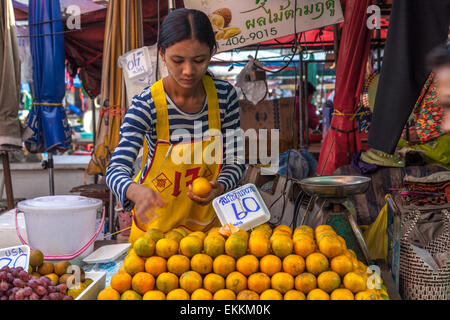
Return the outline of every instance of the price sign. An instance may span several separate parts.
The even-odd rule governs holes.
[[[0,269],[4,267],[4,266],[8,266],[12,268],[22,267],[25,271],[29,271],[28,270],[30,251],[30,247],[26,245],[12,247],[8,248],[0,249]]]
[[[270,219],[270,213],[256,187],[252,184],[248,184],[231,191],[213,200],[213,206],[217,214],[222,225],[231,224],[242,229],[247,230],[255,227],[266,222]]]
[[[146,47],[141,48],[131,51],[128,55],[127,53],[126,59],[123,66],[129,78],[133,78],[146,75],[150,72],[149,67],[146,61],[147,56],[146,55]]]

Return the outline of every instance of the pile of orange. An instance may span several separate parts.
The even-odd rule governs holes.
[[[356,259],[355,253],[347,248],[345,241],[328,225],[321,225],[314,230],[308,226],[300,226],[293,230],[288,225],[280,225],[272,229],[267,223],[255,228],[249,232],[228,226],[227,228],[215,228],[206,233],[200,231],[188,232],[182,228],[173,229],[165,234],[155,229],[149,230],[145,236],[135,241],[118,273],[112,277],[110,285],[99,293],[98,300],[345,300],[381,300],[390,299],[380,277],[375,274],[368,273],[368,267]]]

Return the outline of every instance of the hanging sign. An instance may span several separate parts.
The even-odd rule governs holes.
[[[22,245],[20,246],[12,247],[0,249],[0,269],[6,266],[13,268],[22,267],[26,271],[28,271],[29,258],[30,254],[30,247],[26,245]]]
[[[207,14],[211,22],[219,46],[218,53],[240,47],[246,46],[297,33],[343,22],[344,20],[340,1],[329,0],[209,0],[184,0],[185,7],[202,11]]]

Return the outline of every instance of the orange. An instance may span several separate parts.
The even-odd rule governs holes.
[[[344,252],[341,241],[336,237],[338,236],[325,236],[318,242],[319,250],[326,256],[331,259],[332,258],[342,254]]]
[[[128,290],[121,294],[121,300],[142,300],[142,296],[136,292],[132,290]]]
[[[361,291],[367,290],[366,289],[366,281],[364,277],[360,274],[353,272],[348,272],[344,277],[343,282],[344,286],[355,294]]]
[[[49,278],[51,281],[55,283],[55,285],[59,283],[59,276],[55,273],[49,273],[51,274],[46,274],[45,277]]]
[[[156,288],[166,294],[175,289],[178,288],[179,283],[178,278],[175,274],[168,272],[163,272],[157,277],[156,282]]]
[[[200,231],[197,231],[190,233],[189,236],[196,236],[200,238],[202,242],[202,244],[206,236],[206,234],[204,232]]]
[[[233,233],[239,231],[239,228],[235,226],[232,224],[228,223],[219,228],[218,232],[224,237],[227,238]]]
[[[205,276],[203,280],[203,284],[204,288],[214,294],[216,292],[221,289],[225,289],[225,279],[221,276],[217,274],[213,273],[210,273]]]
[[[278,226],[273,229],[273,233],[277,232],[278,231],[283,231],[287,232],[291,237],[292,235],[292,229],[287,225],[280,225]]]
[[[172,230],[179,232],[182,236],[183,235],[184,238],[186,236],[190,233],[183,227],[178,227]]]
[[[355,252],[351,249],[347,249],[344,253],[344,255],[345,255],[350,258],[353,259],[357,259],[357,256]]]
[[[330,293],[334,290],[340,287],[341,281],[340,277],[336,272],[332,271],[325,271],[320,274],[317,278],[317,283],[318,287],[328,293]]]
[[[166,296],[162,291],[156,290],[150,290],[145,293],[143,297],[143,300],[166,300]]]
[[[247,284],[248,288],[249,289],[256,292],[256,293],[260,294],[264,291],[270,288],[271,284],[271,280],[269,276],[265,273],[259,272],[260,273],[255,273],[249,276],[247,280]]]
[[[265,231],[265,232],[268,238],[269,237],[272,235],[273,231],[271,227],[266,223],[255,227],[253,230],[260,230],[260,229],[264,231]]]
[[[260,294],[260,300],[283,300],[283,295],[278,291],[274,289],[268,289],[266,290]]]
[[[315,276],[313,274],[309,273],[303,273],[299,275],[295,278],[294,286],[295,284],[295,289],[300,291],[306,294],[317,287],[317,280]]]
[[[344,288],[337,288],[339,289],[335,289],[331,294],[331,300],[355,300],[353,293],[349,290]]]
[[[178,288],[169,292],[166,297],[166,300],[190,300],[190,298],[189,293],[184,290],[185,289]]]
[[[237,294],[241,291],[247,288],[247,278],[241,273],[237,271],[234,271],[229,274],[226,278],[225,282],[226,286],[226,288],[231,290],[235,292]]]
[[[191,300],[213,300],[213,296],[211,292],[205,289],[201,288],[199,288],[194,291],[191,296]]]
[[[236,269],[243,274],[248,277],[252,274],[257,272],[259,268],[259,260],[253,255],[246,255],[239,258],[236,263]]]
[[[270,253],[271,247],[269,239],[267,237],[260,235],[256,235],[258,236],[250,236],[249,243],[249,245],[248,243],[250,253],[251,253],[257,257],[260,258]],[[252,233],[257,231],[266,232],[261,229],[257,230],[254,230]]]
[[[253,237],[263,237],[269,239],[270,235],[268,235],[267,231],[260,228],[261,229],[253,229],[250,233],[250,240]]]
[[[315,228],[315,236],[317,237],[318,234],[325,232],[334,232],[333,228],[329,225],[320,225]]]
[[[172,273],[173,273],[178,276],[181,276],[182,274],[190,269],[190,261],[186,256],[178,254],[171,256],[167,261],[167,270]]]
[[[352,260],[348,257],[344,255],[339,255],[339,256],[332,258],[330,265],[332,270],[339,274],[342,278],[343,277],[349,272],[353,271],[353,265]]]
[[[296,237],[294,237],[294,252],[299,255],[305,258],[310,254],[316,251],[316,244],[312,237],[301,235],[300,235]]]
[[[221,289],[214,293],[213,299],[216,300],[236,300],[236,295],[232,290],[228,289]]]
[[[211,184],[210,183],[206,178],[202,177],[199,177],[193,181],[192,184],[192,190],[193,194],[197,196],[202,198],[207,197],[210,192],[212,188]]]
[[[259,296],[256,292],[249,290],[243,290],[239,292],[237,296],[237,300],[259,300]]]
[[[249,239],[249,234],[246,230],[240,229],[239,229],[231,234],[234,236],[237,236],[241,238],[242,239],[244,239],[247,243]]]
[[[282,259],[288,255],[292,253],[294,245],[292,239],[288,236],[282,236],[274,238],[271,244],[272,252],[277,256]]]
[[[274,255],[270,254],[265,256],[260,260],[260,271],[267,274],[267,275],[271,276],[278,272],[282,271],[282,262],[280,258]]]
[[[98,300],[120,300],[121,298],[120,293],[116,290],[111,288],[107,289],[105,288],[98,294],[97,299]]]
[[[130,289],[131,289],[132,281],[132,276],[129,274],[125,272],[118,272],[111,277],[111,282],[110,280],[111,287],[121,294],[126,291]]]
[[[285,231],[281,230],[278,231],[274,232],[273,232],[272,236],[269,238],[271,245],[273,242],[273,241],[280,237],[286,237],[291,239],[291,237],[289,233]]]
[[[235,271],[236,261],[233,257],[226,255],[220,255],[214,259],[213,264],[213,269],[214,273],[218,274],[224,277],[225,277],[230,273],[234,271]]]
[[[175,229],[166,233],[164,237],[166,238],[175,240],[178,244],[184,237],[184,235],[179,231]]]
[[[288,291],[294,288],[294,277],[288,273],[284,272],[279,272],[275,274],[274,274],[271,279],[271,285],[272,289],[278,290],[280,293],[284,294]]]
[[[233,234],[226,240],[225,245],[225,250],[226,254],[236,259],[240,258],[242,256],[247,252],[247,248],[248,244],[246,239],[238,235]]]
[[[202,287],[202,279],[201,275],[197,272],[193,271],[187,271],[180,276],[179,283],[181,288],[185,290],[190,294],[197,289]]]
[[[157,256],[153,256],[148,258],[145,262],[145,271],[148,273],[152,274],[155,278],[160,274],[167,271],[167,262],[164,258]]]
[[[296,276],[304,272],[305,266],[305,260],[299,255],[294,254],[290,254],[284,258],[282,263],[283,267],[283,271],[288,273],[295,277]]]
[[[343,250],[344,253],[347,249],[346,243],[345,239],[341,236],[337,235],[339,236],[337,236],[339,240],[341,243]]]
[[[178,242],[172,239],[164,238],[162,238],[156,242],[156,254],[161,257],[166,258],[166,259],[177,253],[179,246]]]
[[[304,293],[300,291],[294,290],[290,290],[284,294],[284,300],[306,300],[306,297]]]
[[[191,260],[191,269],[203,275],[205,275],[211,273],[213,264],[213,259],[209,256],[205,254],[200,253],[195,255],[194,255]]]
[[[145,263],[143,259],[136,255],[128,255],[124,260],[124,264],[123,264],[126,271],[128,273],[132,276],[139,272],[143,272],[145,269]]]
[[[158,240],[162,239],[164,236],[164,235],[161,230],[153,228],[152,228],[145,233],[144,238],[149,239],[149,238],[153,240],[155,243],[156,244]]]
[[[318,275],[323,272],[328,270],[329,266],[329,263],[327,257],[321,253],[317,252],[310,254],[306,259],[306,268],[308,272],[313,274],[317,276]]]
[[[154,289],[155,281],[154,277],[150,274],[145,272],[139,272],[133,277],[132,282],[132,289],[141,295],[144,295],[146,292]]]
[[[212,233],[207,235],[204,240],[204,251],[205,253],[213,258],[225,253],[225,240],[220,234]]]
[[[373,292],[372,292],[368,290],[363,290],[365,291],[361,291],[357,293],[356,293],[354,301],[355,300],[377,300],[377,299]]]
[[[155,250],[155,242],[151,239],[142,237],[137,239],[134,243],[133,248],[136,254],[141,257],[149,257],[153,255]]]
[[[307,300],[330,300],[330,295],[326,292],[321,289],[317,288],[312,290],[307,294]]]
[[[197,254],[201,252],[203,248],[203,242],[201,238],[196,236],[192,236],[190,235],[188,236],[183,238],[180,242],[180,252],[184,255],[190,258]]]

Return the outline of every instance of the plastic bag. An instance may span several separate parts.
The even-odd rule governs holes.
[[[363,237],[364,237],[372,260],[381,259],[387,261],[388,253],[388,235],[387,231],[388,223],[388,204],[387,201],[381,210],[378,215],[377,219],[369,226],[361,226],[361,229],[363,229]]]

